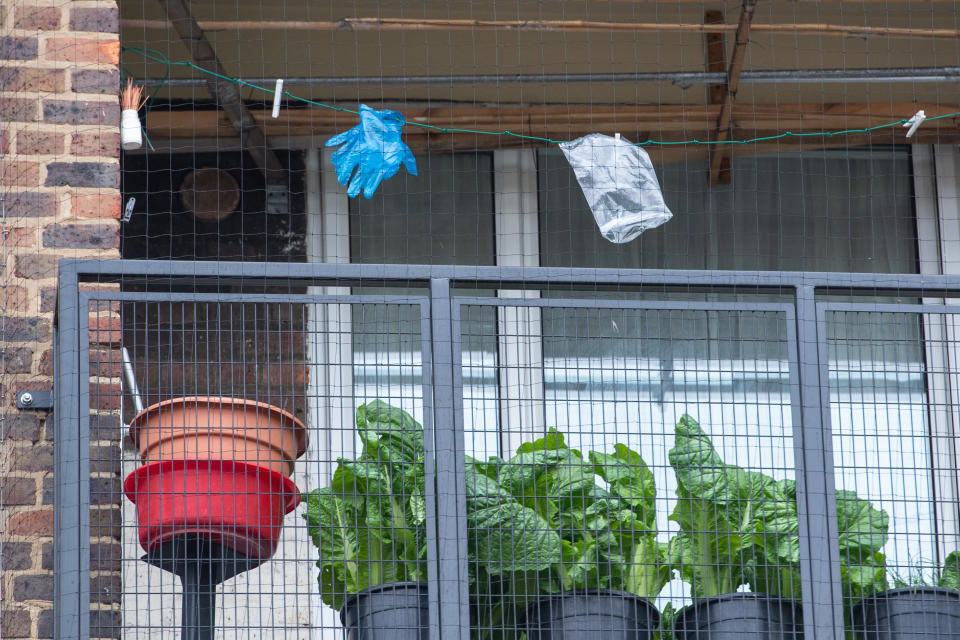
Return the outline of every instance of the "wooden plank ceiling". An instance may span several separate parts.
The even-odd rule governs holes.
[[[960,37],[951,0],[750,1],[752,19],[744,22],[744,1],[659,0],[583,0],[552,3],[403,3],[385,6],[371,0],[329,3],[321,10],[306,0],[196,0],[189,6],[200,27],[207,32],[228,76],[338,76],[346,79],[342,87],[284,86],[294,94],[337,107],[355,109],[360,102],[400,108],[410,123],[403,132],[412,149],[445,151],[542,145],[516,137],[438,131],[414,125],[493,132],[508,130],[519,135],[564,140],[595,132],[618,133],[633,141],[742,140],[792,133],[857,130],[906,119],[922,108],[929,117],[960,111],[958,83],[836,83],[736,85],[741,71],[764,70],[910,68],[960,65]],[[350,76],[403,75],[656,72],[717,70],[718,59],[729,80],[723,86],[607,83],[522,85],[512,84],[386,87],[349,85]],[[927,121],[908,141],[899,126],[866,134],[787,138],[728,147],[733,154],[867,144],[960,142],[960,118]],[[288,100],[278,119],[255,107],[249,111],[273,146],[294,146],[293,139],[321,139],[356,124],[354,114],[301,106]],[[166,111],[156,108],[147,115],[147,133],[153,141],[228,139],[238,134],[224,113],[199,106]],[[191,59],[162,14],[150,3],[121,3],[123,45],[161,51],[173,62]],[[202,78],[202,74],[183,65],[168,66],[128,49],[123,60],[135,77]],[[712,152],[717,179],[727,150],[694,145],[678,148],[649,148],[657,158]],[[157,98],[186,103],[208,99],[202,88],[163,87]],[[270,97],[246,90],[244,98],[264,100]],[[724,43],[704,36],[730,34]],[[439,6],[443,15],[430,15],[426,8]]]

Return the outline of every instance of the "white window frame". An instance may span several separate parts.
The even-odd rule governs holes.
[[[925,350],[928,367],[927,382],[931,439],[931,456],[936,516],[938,557],[942,560],[960,545],[960,490],[957,477],[960,459],[960,443],[957,436],[960,429],[960,329],[947,314],[928,314],[923,317]],[[958,189],[960,178],[960,150],[954,145],[915,145],[912,152],[920,274],[960,274],[960,203]],[[923,302],[929,304],[959,304],[960,300],[925,298]]]

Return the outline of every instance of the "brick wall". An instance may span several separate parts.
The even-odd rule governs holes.
[[[57,262],[60,257],[117,258],[120,204],[119,133],[118,9],[115,1],[85,0],[74,2],[3,0],[0,4],[0,184],[2,203],[0,258],[0,456],[2,554],[0,638],[52,638],[53,423],[44,412],[16,411],[14,399],[18,389],[52,389],[52,331]],[[119,493],[119,419],[109,411],[117,382],[111,371],[98,371],[99,404],[108,408],[93,417],[96,478],[92,487],[96,505],[91,519],[93,530],[92,636],[117,636],[119,617],[117,598],[119,543]],[[117,308],[94,310],[102,326],[117,321]],[[103,332],[98,350],[113,353],[113,332]]]

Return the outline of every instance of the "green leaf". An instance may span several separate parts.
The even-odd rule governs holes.
[[[352,521],[352,515],[344,502],[331,492],[330,487],[306,493],[307,512],[302,516],[306,519],[308,533],[319,553],[317,565],[320,570],[318,579],[321,598],[324,603],[338,610],[343,606],[346,596],[362,588],[360,583],[361,561],[359,550],[358,529]]]
[[[613,455],[594,452],[589,452],[589,459],[594,465],[595,472],[609,484],[611,493],[625,500],[637,513],[646,526],[651,529],[655,528],[656,516],[655,506],[656,488],[654,476],[640,455],[622,444],[617,443]]]
[[[841,562],[841,583],[844,597],[848,599],[857,599],[869,596],[887,589],[885,558],[880,552],[874,554],[869,558],[862,558],[855,564]]]
[[[562,549],[559,535],[533,510],[525,507],[497,483],[468,464],[466,468],[467,519],[472,555],[490,575],[499,575],[506,572],[540,571],[560,562],[562,557]]]
[[[640,536],[632,548],[632,555],[627,558],[627,566],[623,578],[623,589],[645,598],[655,598],[671,579],[672,573],[669,565],[665,561],[668,544],[657,542],[653,536]]]
[[[960,552],[953,550],[947,557],[943,565],[938,582],[938,586],[960,590]]]
[[[554,522],[560,508],[555,502],[550,500],[551,488],[551,474],[555,472],[560,463],[575,456],[569,449],[541,450],[518,454],[505,463],[501,469],[498,478],[499,483],[525,506],[533,509],[543,518],[549,522]]]
[[[558,450],[567,449],[563,435],[553,428],[550,428],[546,436],[529,443],[523,443],[517,450],[517,454],[530,453],[537,451],[550,450]]]
[[[423,430],[421,425],[408,413],[379,400],[375,400],[358,408],[356,418],[358,432],[366,447],[370,449],[371,457],[395,463],[407,462],[412,463],[422,461],[424,453]]]
[[[681,576],[690,583],[695,597],[707,597],[733,592],[746,583],[748,570],[754,560],[754,537],[757,513],[765,495],[771,491],[775,481],[761,473],[748,472],[733,465],[725,464],[700,426],[691,416],[684,415],[676,426],[676,441],[668,456],[678,481],[677,504],[670,518],[680,525],[682,532],[672,555],[685,560],[679,568]]]
[[[888,540],[889,516],[885,511],[874,508],[870,502],[860,498],[853,491],[836,491],[839,537],[839,547],[842,560],[853,564],[862,560],[869,562]]]
[[[755,516],[757,537],[755,537],[756,553],[748,573],[749,584],[754,591],[790,598],[799,598],[801,586],[799,566],[800,555],[799,520],[797,513],[795,481],[782,480],[772,484],[764,484],[764,495],[756,510]]]

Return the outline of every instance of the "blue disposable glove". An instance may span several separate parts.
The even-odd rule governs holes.
[[[360,105],[361,123],[347,131],[335,135],[326,142],[327,147],[343,145],[332,154],[332,161],[336,168],[338,181],[342,186],[349,183],[348,196],[355,197],[363,190],[365,197],[370,199],[381,181],[396,175],[402,162],[410,174],[417,175],[416,161],[409,147],[401,141],[400,131],[406,120],[400,112],[389,110],[376,111],[365,105]]]

